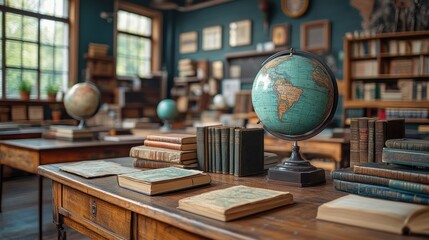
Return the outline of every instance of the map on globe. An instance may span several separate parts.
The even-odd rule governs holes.
[[[259,118],[266,128],[273,132],[293,136],[306,134],[323,124],[331,112],[334,100],[334,86],[330,77],[324,69],[323,65],[313,59],[297,55],[287,55],[275,58],[266,63],[258,73],[253,84],[252,95],[252,101],[255,111]]]

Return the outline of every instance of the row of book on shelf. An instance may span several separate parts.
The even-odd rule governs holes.
[[[352,94],[352,99],[357,100],[373,100],[377,99],[386,100],[405,100],[409,101],[414,100],[429,100],[429,88],[427,82],[423,81],[415,81],[411,79],[401,79],[396,82],[392,83],[387,83],[355,81],[352,84],[351,92]]]
[[[382,74],[399,75],[403,74],[414,75],[422,75],[429,74],[429,57],[419,56],[421,57],[416,57],[404,59],[393,59],[388,61],[384,61],[380,66],[378,60],[363,60],[353,61],[351,64],[351,76],[354,78],[360,78],[377,77],[380,73]]]
[[[427,119],[429,114],[428,113],[428,109],[422,108],[386,108],[372,109],[369,113],[363,108],[355,108],[351,109],[347,109],[346,114],[347,119],[362,117],[366,115],[371,116],[375,116],[379,119],[404,118],[407,119]]]
[[[388,41],[386,45],[381,49],[383,53],[393,55],[416,54],[429,52],[429,40],[427,39],[400,40],[393,39]],[[352,43],[351,49],[351,53],[352,57],[373,57],[377,56],[377,55],[380,50],[379,40],[372,39],[372,40],[357,41]]]

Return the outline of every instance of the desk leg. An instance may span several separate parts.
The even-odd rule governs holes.
[[[66,231],[64,229],[62,224],[60,223],[61,224],[57,224],[57,226],[58,240],[66,240]]]
[[[40,175],[38,175],[39,187],[39,196],[38,200],[39,204],[38,206],[39,218],[39,239],[42,240],[43,226],[42,216],[43,212],[42,206],[43,204],[43,177]]]
[[[3,184],[3,164],[0,164],[0,214],[2,211],[2,192],[3,188],[2,190]]]

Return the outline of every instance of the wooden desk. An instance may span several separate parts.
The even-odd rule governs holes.
[[[47,139],[35,138],[33,139],[24,139],[0,141],[0,209],[1,211],[2,188],[2,171],[3,165],[11,167],[31,173],[37,173],[37,169],[40,165],[64,162],[78,161],[129,156],[129,151],[131,147],[144,144],[140,141],[127,141],[119,142],[97,141],[91,141],[73,142]],[[42,178],[39,176],[39,237],[41,238],[42,231],[41,227],[42,211],[42,194],[43,196]]]
[[[247,177],[237,177],[219,174],[210,174],[212,178],[212,185],[154,196],[148,196],[119,187],[116,176],[88,179],[60,171],[59,167],[68,163],[63,164],[45,165],[39,167],[39,174],[53,180],[53,200],[54,222],[57,226],[60,236],[65,237],[63,223],[94,239],[200,239],[204,238],[223,239],[385,239],[393,240],[400,239],[423,239],[423,237],[397,235],[361,228],[321,221],[315,219],[318,206],[346,194],[333,189],[332,181],[328,179],[328,184],[314,187],[302,188],[287,186],[277,182],[267,182],[265,176]],[[291,192],[294,196],[295,204],[271,210],[225,223],[200,216],[177,209],[179,199],[218,189],[229,187],[237,184]],[[131,158],[109,159],[127,166],[132,166]]]
[[[336,169],[343,168],[347,168],[349,165],[350,141],[342,138],[313,138],[297,142],[300,147],[300,151],[303,155],[308,154],[313,154],[318,156],[322,156],[330,158],[336,161]],[[275,137],[271,135],[264,135],[264,150],[270,152],[275,152],[281,154],[290,154],[292,148],[293,142],[280,139]]]

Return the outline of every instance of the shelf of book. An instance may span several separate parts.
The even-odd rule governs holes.
[[[392,117],[404,117],[407,123],[419,124],[428,122],[427,115],[429,108],[429,31],[417,31],[415,32],[387,33],[359,37],[345,36],[344,41],[344,81],[345,85],[344,98],[344,120],[357,116],[347,114],[353,110],[361,109],[362,116],[387,118]]]

